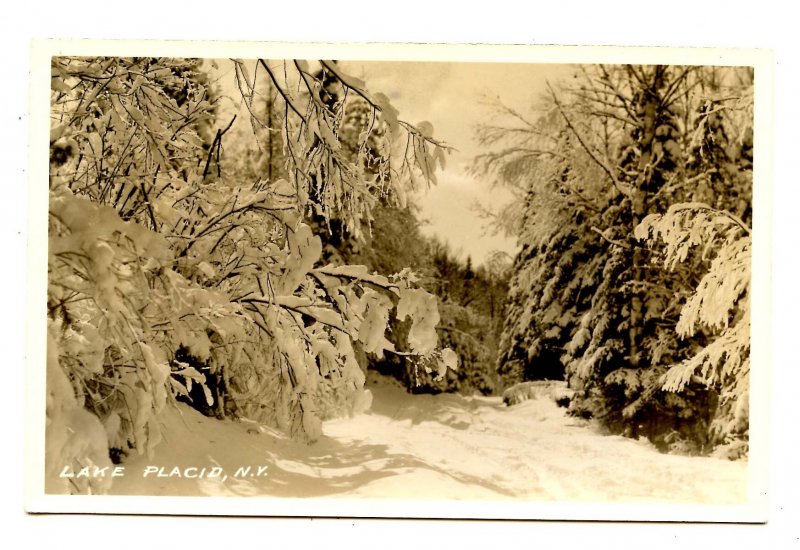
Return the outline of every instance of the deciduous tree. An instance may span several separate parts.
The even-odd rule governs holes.
[[[117,460],[128,452],[153,453],[161,438],[159,419],[174,397],[205,381],[193,362],[204,363],[225,387],[224,396],[244,415],[270,423],[304,440],[317,439],[322,419],[368,407],[369,395],[363,391],[364,375],[355,358],[354,343],[377,355],[395,350],[385,334],[391,309],[411,323],[406,352],[442,373],[455,366],[450,355],[437,349],[435,298],[419,289],[410,270],[391,276],[372,274],[365,267],[321,264],[322,243],[306,222],[308,212],[341,220],[352,234],[362,234],[379,199],[393,200],[407,183],[431,181],[445,148],[428,134],[402,121],[386,97],[366,91],[362,83],[325,60],[317,63],[334,74],[345,95],[357,95],[367,103],[370,117],[359,133],[355,159],[344,151],[340,137],[346,103],[326,104],[323,83],[304,61],[234,61],[235,74],[248,107],[252,105],[257,79],[267,79],[282,104],[280,125],[286,161],[285,178],[260,175],[258,180],[226,173],[224,141],[233,121],[215,117],[214,95],[198,60],[149,58],[56,58],[52,60],[47,435],[48,490],[63,491],[54,468],[102,465],[111,446]],[[379,139],[382,154],[374,174],[366,174],[363,160],[379,114],[387,130]],[[71,491],[104,490],[102,486],[72,486]],[[255,127],[264,122],[255,109],[250,113]]]

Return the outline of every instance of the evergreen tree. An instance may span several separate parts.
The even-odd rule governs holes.
[[[666,447],[680,440],[702,446],[708,444],[708,426],[716,413],[717,386],[702,383],[682,385],[680,393],[665,391],[663,377],[669,366],[691,356],[706,343],[707,334],[675,334],[682,304],[691,296],[709,262],[702,254],[684,254],[685,261],[669,272],[653,261],[652,247],[635,238],[635,230],[650,214],[665,213],[671,205],[710,196],[717,207],[747,215],[751,183],[747,121],[732,124],[724,103],[748,96],[747,71],[690,67],[605,67],[580,68],[573,83],[554,90],[544,100],[538,118],[531,120],[511,108],[500,106],[500,112],[514,124],[484,125],[478,135],[490,151],[476,159],[476,171],[512,188],[522,201],[514,227],[523,249],[515,261],[498,368],[508,381],[564,375],[579,393],[573,405],[574,413],[598,416],[614,431],[648,435]]]

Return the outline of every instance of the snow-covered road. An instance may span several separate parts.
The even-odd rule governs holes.
[[[251,423],[212,420],[184,407],[166,418],[166,441],[158,447],[155,458],[137,457],[125,462],[125,476],[116,479],[110,493],[121,495],[264,495],[294,497],[338,497],[533,500],[620,502],[654,501],[680,503],[724,504],[745,502],[747,490],[747,462],[660,454],[648,442],[598,434],[587,422],[565,416],[551,399],[540,398],[507,408],[500,399],[451,395],[409,395],[392,380],[372,375],[367,383],[375,398],[371,411],[356,417],[325,422],[325,437],[311,446],[292,441],[276,431]]]

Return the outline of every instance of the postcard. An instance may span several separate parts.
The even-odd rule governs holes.
[[[31,511],[282,516],[766,522],[770,360],[770,233],[773,60],[770,52],[753,50],[424,45],[43,41],[32,46],[29,279],[36,290],[29,300],[26,413],[26,509]]]

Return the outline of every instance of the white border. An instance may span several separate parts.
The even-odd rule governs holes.
[[[404,45],[373,44],[310,44],[227,42],[126,41],[35,42],[31,51],[30,134],[28,236],[28,316],[26,381],[25,500],[26,510],[57,512],[360,517],[388,517],[629,520],[652,521],[762,522],[767,519],[767,465],[769,460],[770,312],[772,183],[773,71],[774,60],[770,51],[747,50],[608,47]],[[45,322],[43,314],[46,292],[46,229],[49,86],[49,58],[53,55],[97,55],[102,54],[212,57],[325,58],[364,60],[409,60],[543,63],[647,63],[725,65],[747,65],[756,66],[755,195],[753,277],[751,432],[748,503],[734,506],[631,504],[604,503],[490,502],[188,497],[88,497],[43,495],[44,456],[44,406]]]

